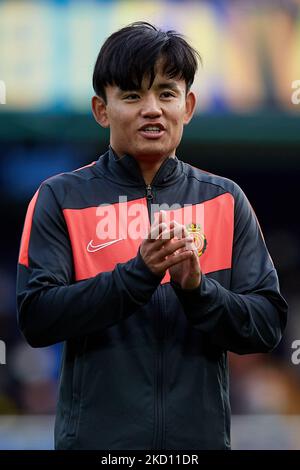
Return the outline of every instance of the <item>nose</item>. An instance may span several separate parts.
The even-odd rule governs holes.
[[[156,96],[149,94],[148,96],[144,97],[142,109],[141,111],[142,117],[147,118],[155,118],[161,116],[162,112],[161,107]]]

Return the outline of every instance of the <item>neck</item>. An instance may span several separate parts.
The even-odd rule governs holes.
[[[152,159],[148,157],[142,158],[136,158],[136,160],[140,168],[143,177],[146,184],[151,184],[152,181],[155,175],[164,161],[169,157],[163,157],[156,159]],[[172,159],[175,156],[171,156]]]

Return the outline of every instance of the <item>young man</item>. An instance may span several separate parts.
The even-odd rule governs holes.
[[[65,341],[55,433],[56,449],[230,449],[230,411],[228,385],[227,350],[241,354],[271,351],[280,341],[286,321],[287,306],[279,291],[277,275],[267,250],[256,218],[243,192],[230,180],[204,172],[178,160],[175,154],[185,125],[191,120],[195,106],[195,96],[190,89],[197,66],[197,53],[174,31],[164,32],[147,23],[135,23],[111,35],[101,49],[95,66],[93,81],[96,94],[91,103],[95,118],[101,126],[110,128],[110,148],[97,162],[76,171],[56,176],[43,183],[29,205],[21,244],[18,277],[18,307],[20,328],[33,348]]]

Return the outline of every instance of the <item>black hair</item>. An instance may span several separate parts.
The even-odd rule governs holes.
[[[130,90],[139,89],[145,75],[149,75],[149,89],[152,85],[156,72],[155,67],[158,60],[162,58],[162,71],[170,78],[185,79],[187,91],[191,87],[198,65],[197,58],[201,63],[201,58],[197,51],[189,45],[182,35],[173,30],[163,31],[148,22],[135,22],[117,31],[107,38],[100,50],[95,65],[93,75],[93,86],[95,93],[106,101],[105,86],[110,85],[116,85],[123,90]]]

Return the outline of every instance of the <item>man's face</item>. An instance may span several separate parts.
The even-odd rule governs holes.
[[[107,104],[97,97],[101,119],[97,119],[97,104],[93,101],[93,108],[96,119],[102,126],[110,128],[110,144],[119,157],[127,153],[138,159],[145,159],[154,160],[175,155],[175,151],[181,140],[184,125],[188,123],[192,117],[195,105],[195,95],[191,92],[186,93],[186,86],[185,81],[174,78],[171,79],[161,74],[160,68],[150,89],[149,88],[149,78],[145,76],[141,85],[141,89],[125,91],[116,86],[106,86]]]

